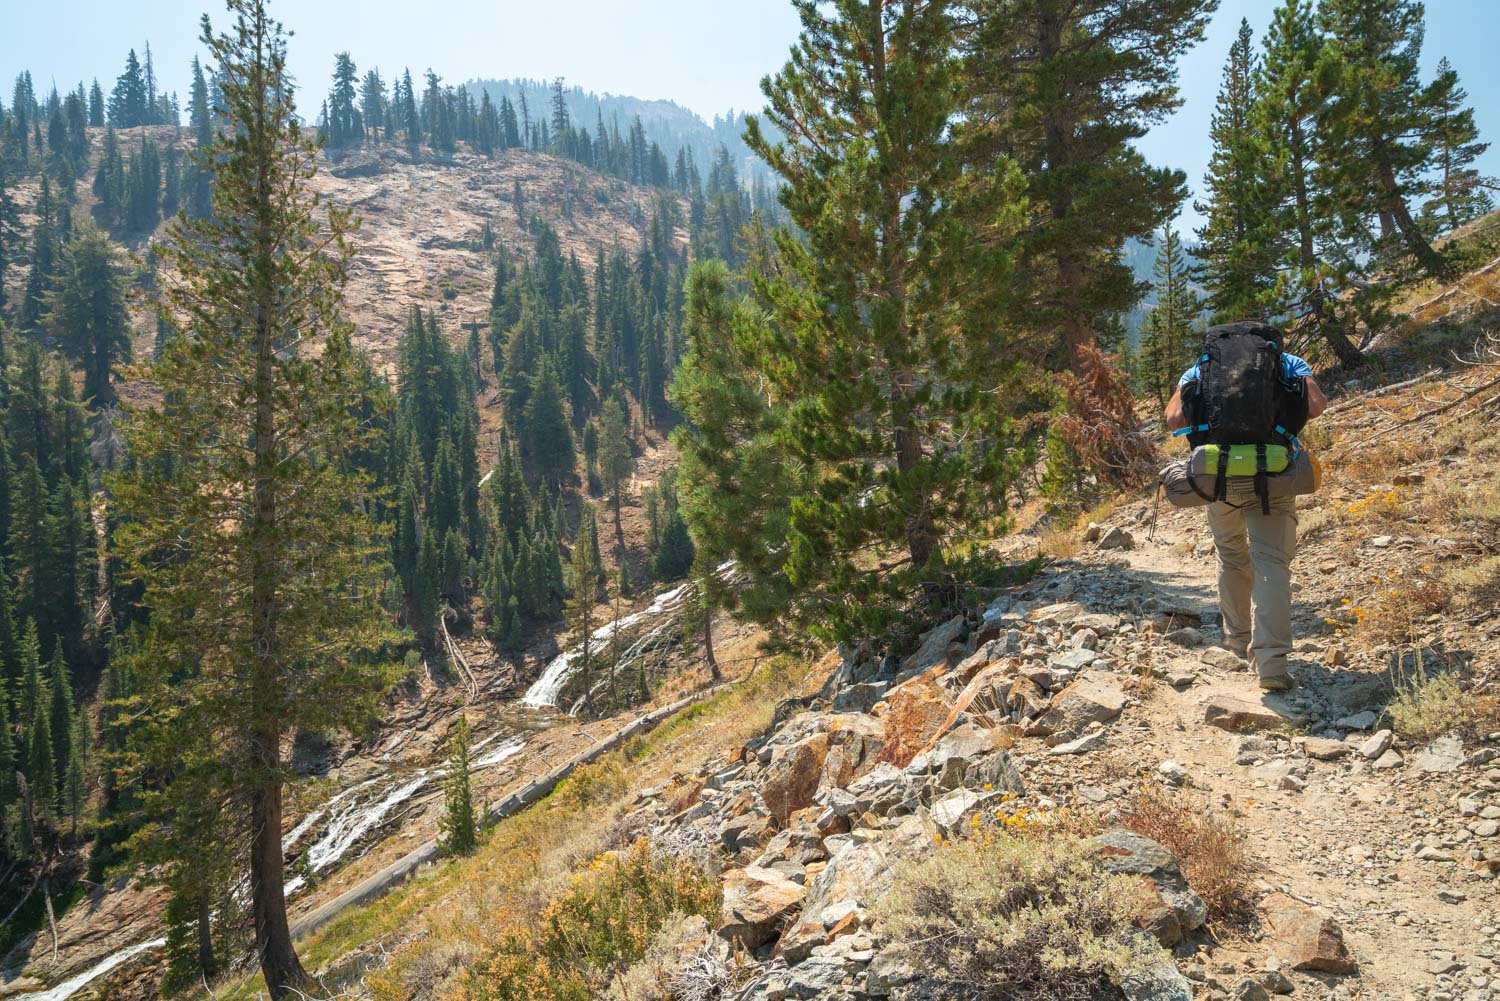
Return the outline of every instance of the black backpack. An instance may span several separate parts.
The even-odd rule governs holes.
[[[1299,446],[1296,437],[1308,421],[1305,379],[1286,379],[1281,349],[1282,331],[1255,320],[1212,326],[1206,331],[1198,362],[1199,377],[1182,388],[1182,403],[1187,426],[1175,434],[1186,435],[1193,448],[1209,443],[1224,446],[1289,444],[1295,451]],[[1255,477],[1263,511],[1269,513],[1269,495],[1265,481],[1265,452],[1260,448],[1260,468]],[[1228,449],[1220,450],[1221,468],[1217,478],[1214,500],[1225,499]]]

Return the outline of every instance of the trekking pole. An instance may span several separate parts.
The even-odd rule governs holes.
[[[1156,489],[1154,492],[1154,498],[1153,511],[1151,525],[1148,535],[1148,542],[1154,542],[1154,536],[1159,518],[1160,502],[1161,497],[1164,492],[1164,484],[1159,481]]]

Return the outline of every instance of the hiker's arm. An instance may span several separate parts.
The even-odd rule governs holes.
[[[1165,412],[1164,418],[1168,429],[1172,431],[1178,430],[1186,426],[1186,420],[1183,410],[1180,386],[1168,403]],[[1320,392],[1317,399],[1322,400]]]
[[[1315,418],[1321,415],[1327,408],[1327,400],[1323,392],[1314,378],[1308,375],[1305,379],[1308,407],[1308,415],[1309,419]]]

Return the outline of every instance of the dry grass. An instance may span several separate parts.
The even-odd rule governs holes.
[[[567,891],[575,873],[604,851],[623,847],[635,835],[625,819],[633,807],[634,790],[668,781],[674,773],[694,771],[706,761],[739,746],[768,724],[777,701],[800,684],[800,665],[778,660],[762,664],[750,679],[699,704],[687,720],[680,715],[632,745],[629,758],[620,753],[579,771],[543,802],[501,823],[473,856],[438,867],[376,902],[347,911],[302,946],[304,962],[312,969],[357,950],[388,956],[385,966],[365,978],[372,997],[380,1001],[444,997],[465,969],[489,953],[499,939],[534,925],[545,908]],[[258,977],[233,996],[253,997]]]
[[[1491,556],[1449,571],[1444,576],[1444,581],[1451,589],[1456,600],[1461,606],[1471,609],[1493,609],[1500,605],[1500,556]]]
[[[1079,531],[1075,528],[1054,528],[1043,529],[1038,540],[1038,548],[1042,555],[1052,560],[1062,560],[1074,558],[1081,551],[1082,545]]]
[[[1417,642],[1424,629],[1426,617],[1446,609],[1451,601],[1451,592],[1443,581],[1430,574],[1430,567],[1423,566],[1403,577],[1380,582],[1382,587],[1363,608],[1358,609],[1360,633],[1373,642],[1403,645]]]
[[[1213,807],[1205,799],[1152,782],[1145,782],[1132,799],[1124,823],[1133,830],[1162,844],[1176,856],[1189,884],[1208,907],[1210,918],[1237,924],[1243,922],[1252,911],[1249,882],[1254,870],[1248,855],[1245,836],[1231,816]]]

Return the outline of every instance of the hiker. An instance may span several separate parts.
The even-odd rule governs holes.
[[[1326,410],[1326,399],[1304,359],[1281,351],[1282,331],[1255,321],[1210,327],[1197,362],[1183,374],[1164,415],[1175,436],[1186,435],[1195,447],[1211,442],[1222,447],[1216,488],[1207,513],[1217,553],[1219,596],[1225,647],[1254,664],[1262,690],[1281,691],[1294,686],[1286,664],[1292,650],[1290,565],[1296,546],[1295,495],[1274,495],[1266,489],[1267,447],[1287,448],[1294,454],[1302,449],[1295,436],[1306,421]],[[1225,475],[1230,446],[1247,446],[1251,475]],[[1253,464],[1258,453],[1258,474]]]

